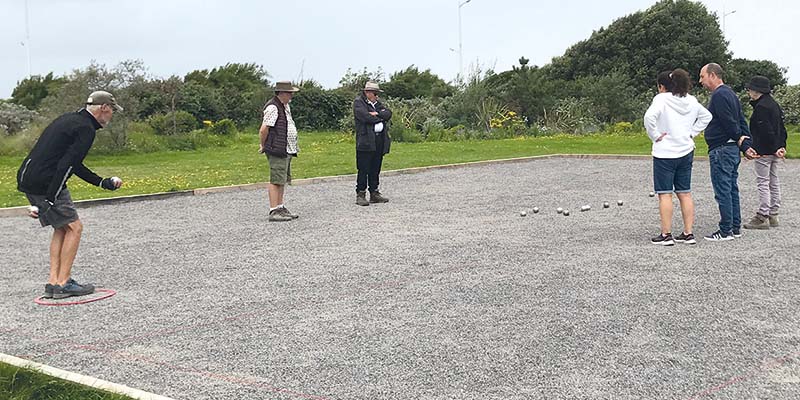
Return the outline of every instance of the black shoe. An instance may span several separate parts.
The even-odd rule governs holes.
[[[731,233],[722,233],[722,232],[718,230],[718,231],[704,237],[705,240],[712,241],[724,241],[733,240],[734,238],[733,234]]]
[[[740,228],[735,228],[732,230],[732,234],[734,238],[741,238],[742,236],[742,234]]]
[[[671,246],[675,244],[675,242],[670,232],[666,234],[661,234],[651,239],[651,243],[657,245],[667,246]]]
[[[42,297],[42,298],[49,299],[53,298],[53,294],[54,290],[58,287],[60,290],[61,286],[59,285],[53,285],[49,283],[45,285],[45,293]],[[69,278],[66,284],[75,283],[77,283],[73,278]]]
[[[693,234],[691,233],[687,234],[683,232],[681,234],[674,238],[675,242],[687,244],[695,244],[697,243]]]
[[[45,285],[45,292],[42,298],[49,299],[53,298],[53,294],[54,288],[58,286],[59,285],[53,285],[49,283]]]
[[[90,294],[94,293],[94,286],[90,284],[86,284],[82,285],[73,280],[68,282],[62,286],[55,285],[53,288],[53,299],[61,299],[73,296],[81,296]]]

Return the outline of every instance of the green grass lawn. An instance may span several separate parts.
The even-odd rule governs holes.
[[[70,180],[69,185],[74,200],[99,198],[261,182],[268,180],[268,166],[264,156],[257,153],[258,139],[256,135],[242,134],[227,147],[206,148],[194,151],[179,151],[111,156],[95,156],[90,154],[84,163],[103,177],[115,175],[124,179],[124,187],[113,193],[87,184],[75,176]],[[646,155],[650,153],[651,143],[645,134],[633,135],[561,135],[541,137],[524,137],[502,140],[414,143],[393,143],[391,153],[384,160],[383,170],[551,154],[635,154]],[[293,179],[356,173],[354,139],[344,134],[328,132],[313,132],[300,135],[300,156],[292,161]],[[16,191],[16,173],[23,157],[0,157],[0,207],[28,205],[22,194]],[[800,156],[794,149],[800,148],[800,133],[790,133],[789,157]],[[697,141],[696,155],[706,155],[707,149],[701,136]]]
[[[36,399],[59,400],[133,400],[129,397],[105,392],[49,376],[30,369],[23,369],[0,362],[0,399],[7,400],[32,400]]]

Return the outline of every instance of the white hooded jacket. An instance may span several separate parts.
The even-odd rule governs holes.
[[[657,94],[646,112],[644,118],[644,125],[649,137],[653,141],[652,152],[652,157],[673,159],[683,157],[695,149],[694,137],[704,130],[712,119],[711,113],[697,101],[695,97],[688,95],[682,97],[676,96],[669,92]],[[667,133],[660,141],[656,141],[663,133]]]

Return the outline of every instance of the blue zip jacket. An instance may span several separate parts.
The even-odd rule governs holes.
[[[709,151],[724,145],[732,140],[737,143],[741,136],[750,136],[749,128],[745,119],[741,104],[734,91],[728,85],[720,85],[712,94],[707,108],[713,116],[712,120],[706,128],[704,137],[708,146]],[[746,139],[740,148],[741,151],[746,151],[751,145],[751,140]]]

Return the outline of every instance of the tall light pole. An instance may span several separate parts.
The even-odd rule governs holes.
[[[467,0],[461,1],[459,0],[458,7],[458,18],[459,40],[458,50],[459,58],[459,77],[463,80],[463,56],[462,35],[462,29],[461,8],[472,0]]]
[[[28,0],[25,0],[25,21],[26,33],[25,46],[27,53],[27,67],[28,77],[30,80],[31,74],[31,56],[29,24]]]
[[[727,16],[736,13],[736,10],[731,11],[726,13],[725,10],[724,6],[723,5],[722,14],[722,27],[723,37],[725,36],[726,30],[725,26],[725,21]]]

